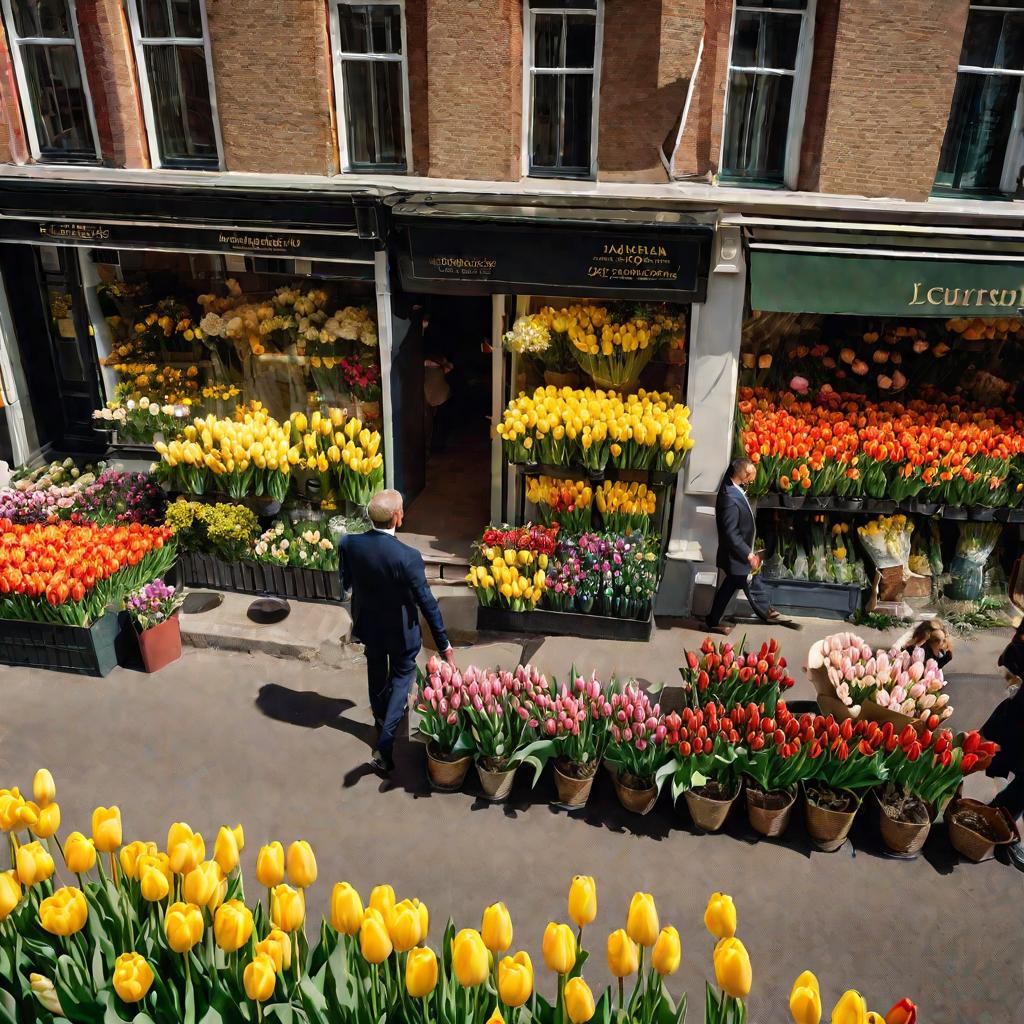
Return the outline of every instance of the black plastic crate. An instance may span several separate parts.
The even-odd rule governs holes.
[[[342,597],[339,573],[326,571],[245,561],[230,563],[209,555],[194,553],[182,553],[177,561],[182,585],[223,590],[257,596],[267,594],[290,599],[318,602],[340,601]]]
[[[478,606],[477,627],[479,631],[489,631],[553,635],[575,636],[591,639],[611,639],[633,641],[648,641],[653,631],[653,613],[643,620],[612,617],[578,612],[567,612],[544,609],[537,609],[527,612],[515,612],[499,608]]]
[[[108,611],[90,627],[58,625],[28,621],[0,619],[0,663],[16,666],[33,667],[86,675],[107,676],[118,664],[117,647],[121,630],[121,617],[117,611]]]
[[[769,595],[772,607],[783,612],[825,618],[849,619],[857,612],[861,603],[862,589],[856,585],[839,584],[813,581],[768,579],[764,577],[763,581]]]

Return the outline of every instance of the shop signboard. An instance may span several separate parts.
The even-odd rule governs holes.
[[[991,259],[921,258],[904,257],[897,252],[884,256],[756,249],[750,253],[750,303],[752,310],[911,317],[1014,316],[1024,307],[1024,262]]]
[[[705,299],[712,227],[705,225],[586,224],[540,221],[533,223],[494,223],[423,218],[417,222],[399,223],[396,233],[398,263],[404,290],[462,293],[526,293],[699,302]]]

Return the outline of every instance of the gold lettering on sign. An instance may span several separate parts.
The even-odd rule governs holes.
[[[646,282],[677,281],[679,274],[678,263],[671,257],[663,244],[611,242],[602,244],[598,252],[593,256],[586,272],[589,278],[610,282]]]
[[[218,236],[218,244],[230,246],[235,249],[253,252],[272,252],[279,253],[300,248],[302,244],[301,238],[279,235],[261,235],[230,233],[220,232]]]
[[[1000,289],[947,287],[943,285],[927,286],[925,282],[913,282],[913,293],[907,304],[911,306],[966,307],[1016,307],[1024,304],[1024,283],[1019,289]]]
[[[429,257],[428,263],[438,274],[475,278],[486,278],[492,275],[497,265],[497,259],[482,256],[478,257],[444,256]]]
[[[39,224],[40,235],[47,238],[60,240],[67,239],[90,241],[107,241],[110,237],[110,229],[99,225],[64,223]]]

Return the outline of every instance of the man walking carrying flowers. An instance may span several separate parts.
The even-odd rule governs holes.
[[[424,615],[439,651],[454,665],[454,652],[446,633],[439,607],[426,581],[422,557],[417,551],[397,540],[394,533],[403,521],[403,499],[397,490],[383,490],[370,500],[367,510],[374,529],[365,534],[344,536],[340,544],[342,580],[345,591],[352,590],[353,634],[365,647],[370,702],[379,738],[371,763],[380,770],[392,771],[395,734],[407,710],[409,690],[415,677],[415,659],[422,645],[417,609]]]

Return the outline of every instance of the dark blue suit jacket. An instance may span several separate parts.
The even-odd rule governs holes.
[[[423,612],[439,651],[447,650],[449,643],[438,605],[426,581],[422,556],[417,551],[385,532],[372,530],[368,533],[343,536],[340,546],[342,582],[345,591],[352,590],[353,633],[364,645],[384,649],[389,653],[398,654],[420,648],[422,641],[417,609]]]
[[[751,570],[747,559],[753,548],[755,537],[755,524],[753,514],[745,495],[727,479],[721,487],[716,500],[716,520],[718,535],[717,567],[730,574],[746,576]]]

